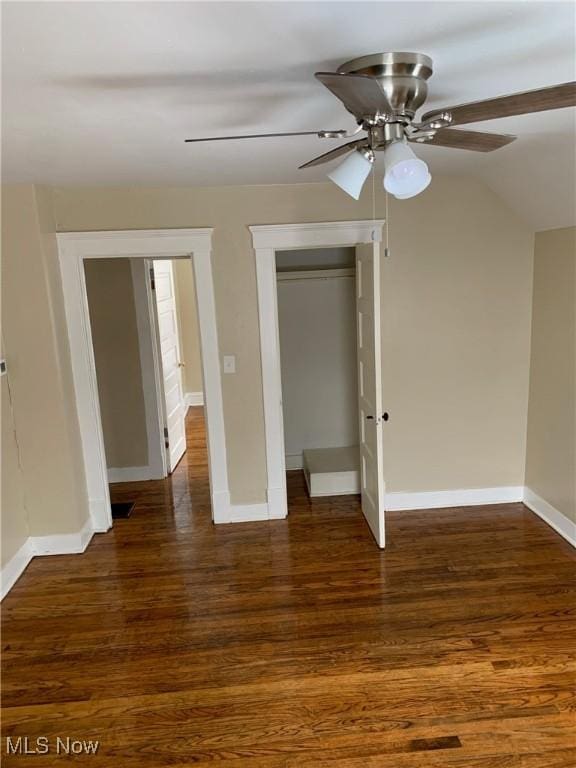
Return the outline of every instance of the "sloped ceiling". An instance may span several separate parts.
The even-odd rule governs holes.
[[[567,2],[342,2],[240,3],[102,2],[22,3],[3,3],[3,180],[61,185],[175,185],[282,184],[323,181],[329,165],[298,172],[297,166],[336,144],[309,137],[194,145],[184,145],[183,138],[238,133],[353,128],[353,119],[313,77],[316,70],[331,70],[352,57],[385,50],[415,50],[432,56],[435,68],[426,109],[575,80],[575,5]],[[518,141],[490,155],[431,147],[417,148],[434,173],[472,174],[482,179],[537,230],[571,225],[575,223],[575,108],[469,126],[517,134]]]

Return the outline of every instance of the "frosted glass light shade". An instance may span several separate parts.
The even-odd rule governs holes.
[[[384,181],[385,190],[399,199],[407,199],[421,193],[431,183],[431,177],[426,163],[417,157],[409,146],[403,141],[396,141],[389,145],[384,153],[385,172]]]
[[[398,193],[393,196],[397,199],[408,199],[417,195],[424,191],[428,187],[431,182],[431,174],[427,173],[425,178],[419,188],[415,188],[407,193],[403,194]]]
[[[357,150],[355,150],[339,165],[327,175],[331,180],[344,191],[358,201],[363,186],[372,168],[373,161],[369,159],[362,153]]]

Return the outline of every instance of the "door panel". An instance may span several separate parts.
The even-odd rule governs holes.
[[[167,372],[172,373],[179,369],[178,363],[179,363],[178,349],[175,347],[171,347],[162,354],[162,364],[164,368]]]
[[[153,264],[159,341],[165,406],[164,412],[168,434],[168,473],[173,471],[186,449],[185,424],[185,409],[180,362],[180,356],[173,272],[171,260],[155,260]]]
[[[356,252],[356,268],[358,361],[359,393],[359,422],[362,511],[380,548],[385,547],[384,491],[383,460],[381,362],[380,337],[380,243],[357,245]]]
[[[164,308],[163,313],[159,315],[159,332],[161,341],[166,342],[170,344],[171,342],[177,334],[177,327],[175,323],[175,319],[172,315],[170,311],[166,311],[166,305],[173,303],[171,298],[161,300],[157,299],[157,305],[159,301]],[[168,346],[167,349],[172,348]],[[166,350],[162,353],[165,354]]]
[[[172,297],[171,284],[170,275],[161,273],[156,275],[155,276],[155,287],[157,299],[161,301]],[[155,265],[160,263],[156,260]]]

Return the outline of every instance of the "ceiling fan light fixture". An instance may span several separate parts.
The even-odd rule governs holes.
[[[386,149],[384,153],[385,174],[384,179],[384,189],[399,199],[406,199],[418,195],[427,188],[431,181],[431,176],[425,162],[417,157],[404,140],[392,142]]]
[[[349,154],[344,161],[328,174],[328,178],[353,198],[358,200],[363,186],[371,171],[374,161],[374,156],[371,150],[367,149],[358,149]]]

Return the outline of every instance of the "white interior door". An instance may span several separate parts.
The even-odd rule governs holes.
[[[380,242],[356,246],[357,329],[358,347],[358,375],[361,504],[363,513],[380,548],[385,547],[384,491],[383,462],[381,358],[380,302]]]
[[[158,332],[164,396],[165,435],[167,443],[168,469],[169,474],[173,471],[186,450],[185,411],[183,392],[175,294],[172,264],[170,260],[154,260],[153,264]]]

